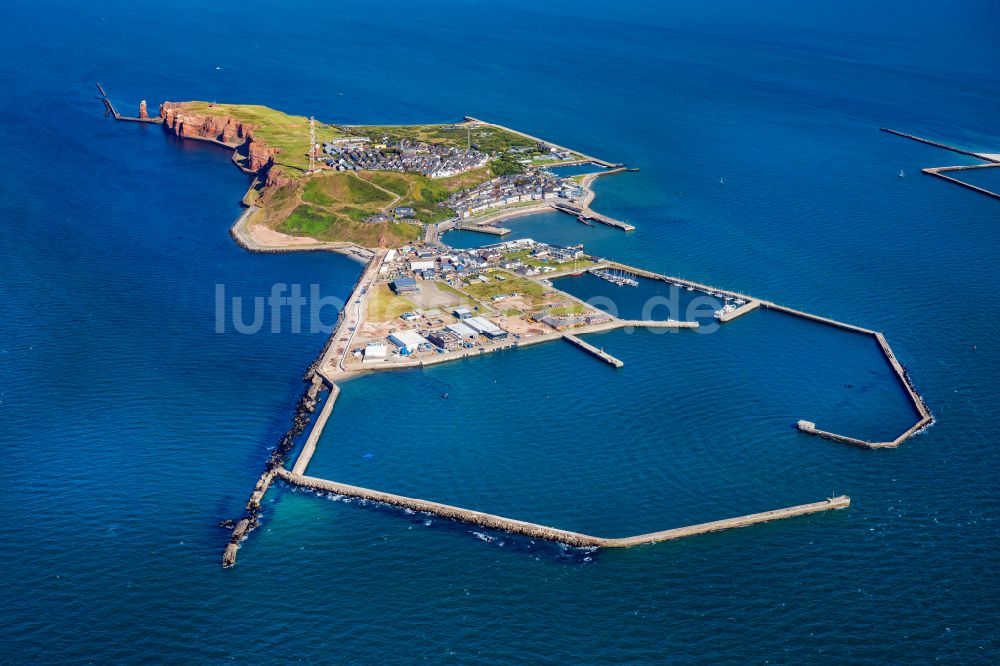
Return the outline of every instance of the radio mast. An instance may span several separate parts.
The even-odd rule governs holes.
[[[309,172],[315,171],[315,148],[316,144],[315,137],[315,121],[313,116],[310,116],[310,132],[309,155]]]

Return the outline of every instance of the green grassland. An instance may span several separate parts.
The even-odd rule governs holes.
[[[524,295],[528,301],[535,305],[541,304],[545,300],[546,290],[541,284],[503,271],[495,271],[489,274],[490,281],[485,283],[474,281],[464,289],[467,293],[477,299],[489,303],[496,296],[517,293]],[[494,280],[496,275],[500,275],[504,277],[503,281]]]
[[[591,312],[591,310],[585,306],[579,303],[573,303],[573,304],[551,308],[547,311],[554,316],[566,316],[583,314]]]
[[[322,172],[294,181],[290,184],[268,191],[263,202],[266,225],[290,235],[313,237],[319,240],[355,242],[368,247],[397,245],[418,239],[421,234],[420,226],[412,224],[397,224],[392,222],[368,223],[361,221],[397,203],[399,196],[366,180],[351,172]]]
[[[426,125],[391,126],[354,126],[346,129],[356,135],[366,136],[376,142],[385,139],[396,141],[403,139],[466,148],[470,139],[473,146],[483,152],[494,155],[500,154],[514,147],[532,149],[531,153],[537,154],[537,142],[516,133],[490,125],[482,124],[468,126],[464,124],[430,124]]]
[[[491,178],[492,174],[488,166],[447,178],[433,179],[420,174],[404,172],[358,172],[358,176],[385,190],[396,194],[400,199],[394,206],[413,207],[416,218],[425,223],[435,223],[448,219],[454,215],[453,211],[438,205],[455,192],[472,187]]]
[[[184,110],[209,116],[228,117],[253,125],[254,136],[279,151],[275,158],[275,163],[287,167],[286,173],[291,176],[301,175],[308,167],[309,133],[309,118],[304,116],[294,116],[261,105],[219,104],[199,101],[185,103]],[[316,122],[316,138],[319,143],[346,135],[340,128]]]
[[[393,321],[406,312],[416,309],[415,305],[405,298],[397,295],[391,290],[388,284],[383,283],[374,286],[371,291],[367,305],[367,311],[366,320],[376,322]]]
[[[266,188],[259,182],[246,200],[264,208],[266,225],[288,234],[308,236],[322,240],[352,241],[367,246],[391,246],[418,239],[421,231],[418,225],[386,223],[368,224],[361,221],[368,216],[400,206],[412,207],[419,222],[432,224],[451,218],[454,213],[440,204],[457,191],[473,187],[501,173],[516,172],[522,168],[510,154],[492,162],[488,166],[448,178],[432,179],[416,173],[382,172],[337,172],[325,170],[307,175],[310,121],[307,117],[291,115],[261,105],[221,104],[198,101],[185,103],[185,111],[217,117],[229,117],[252,125],[255,138],[278,150],[274,162],[292,184]],[[367,136],[374,141],[406,139],[465,147],[470,131],[472,143],[484,152],[500,156],[511,148],[525,149],[524,157],[538,155],[537,142],[513,132],[486,124],[439,124],[396,126],[334,126],[316,121],[316,142],[347,136]]]
[[[522,264],[538,267],[547,266],[560,270],[576,269],[581,270],[588,268],[596,263],[586,257],[576,260],[571,260],[563,262],[548,261],[544,258],[536,258],[530,256],[531,249],[521,250],[521,251],[506,253],[503,255],[506,260],[520,260]]]

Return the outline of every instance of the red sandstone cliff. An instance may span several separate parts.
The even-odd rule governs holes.
[[[225,116],[217,116],[191,111],[189,103],[164,102],[160,107],[160,117],[163,121],[163,125],[178,136],[214,140],[236,148],[245,143],[248,157],[246,169],[264,178],[267,186],[278,186],[291,181],[274,166],[273,156],[279,151],[255,138],[253,134],[253,125]]]

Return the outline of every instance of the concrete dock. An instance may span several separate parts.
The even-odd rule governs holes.
[[[483,224],[473,224],[460,222],[453,227],[456,230],[468,231],[488,234],[502,236],[511,232],[511,229],[502,227]]]
[[[577,346],[609,364],[617,368],[623,367],[624,363],[615,357],[605,352],[602,348],[600,349],[588,343],[576,336],[568,333],[563,333],[563,339]]]
[[[538,539],[542,539],[579,547],[626,548],[752,525],[780,519],[845,508],[850,505],[850,497],[840,496],[817,502],[644,534],[615,538],[599,537],[444,504],[335,482],[319,478],[296,475],[282,469],[276,472],[280,478],[293,485],[346,497],[357,498],[430,514],[461,522]]]
[[[761,301],[754,299],[735,309],[733,311],[722,314],[719,319],[719,323],[727,323],[751,312],[761,306]]]
[[[557,202],[551,204],[552,209],[572,215],[583,221],[591,220],[603,224],[621,229],[625,231],[633,231],[635,226],[603,214],[597,212],[588,207],[581,207],[566,203]]]

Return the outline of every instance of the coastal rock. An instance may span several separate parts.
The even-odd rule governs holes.
[[[146,100],[142,100],[139,105],[139,112],[138,117],[141,119],[147,119],[149,118],[147,110],[147,105]]]
[[[179,136],[215,140],[235,147],[251,137],[252,125],[239,121],[227,116],[219,116],[191,111],[189,103],[177,103],[168,101],[160,105],[160,113],[164,126]]]
[[[266,167],[271,165],[273,156],[277,153],[276,149],[271,147],[256,139],[251,131],[247,137],[248,163],[248,167],[251,171],[258,172]]]

